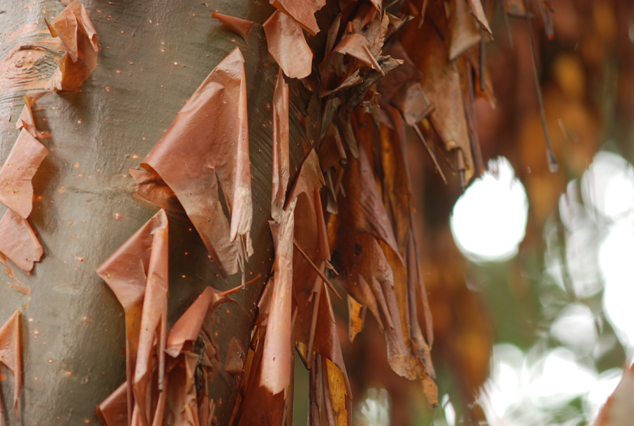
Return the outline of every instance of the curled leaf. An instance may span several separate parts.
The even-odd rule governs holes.
[[[290,78],[305,78],[311,73],[312,65],[313,53],[306,41],[302,30],[299,24],[294,20],[280,11],[275,11],[263,25],[269,52],[284,72]]]

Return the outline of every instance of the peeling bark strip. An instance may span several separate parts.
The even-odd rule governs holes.
[[[165,400],[162,396],[165,368],[165,358],[167,319],[168,275],[168,225],[165,210],[161,210],[129,239],[97,269],[97,273],[108,285],[124,308],[126,324],[126,360],[127,394],[126,400],[129,424],[133,425],[132,418],[143,416],[144,424],[151,424],[153,417],[162,416]],[[154,389],[151,382],[154,374],[158,374],[158,390]],[[148,404],[148,399],[159,404],[153,413],[151,408],[154,404]]]
[[[141,165],[148,170],[156,172],[174,192],[213,257],[220,272],[225,276],[234,274],[243,269],[244,264],[253,251],[250,235],[252,217],[251,180],[248,135],[248,122],[244,60],[239,48],[235,48],[209,75],[188,101],[161,139],[147,156]],[[230,216],[230,222],[223,212],[218,185],[222,191]]]
[[[293,348],[292,341],[292,329],[291,325],[293,269],[293,239],[294,217],[296,201],[292,200],[282,213],[281,221],[277,230],[278,234],[277,238],[275,268],[275,275],[272,283],[273,287],[266,335],[264,342],[264,352],[262,360],[262,370],[260,383],[274,395],[286,390],[291,381],[291,365],[290,361]]]
[[[128,397],[130,386],[136,391],[138,381],[130,378],[97,407],[96,414],[105,426],[118,426],[125,424],[137,426],[143,424],[177,426],[185,425],[196,426],[209,425],[213,416],[214,404],[210,399],[208,393],[209,383],[219,372],[218,348],[209,337],[211,332],[210,328],[212,312],[222,303],[229,301],[228,295],[240,289],[240,287],[224,292],[218,292],[208,286],[174,325],[167,336],[164,351],[168,356],[163,369],[154,359],[152,386],[144,396],[134,391],[132,398]],[[134,256],[126,260],[121,253],[115,253],[120,260],[113,259],[101,272],[107,276],[112,272],[116,273],[115,264],[122,262],[121,267]],[[152,403],[147,405],[157,408],[152,416],[142,418],[138,406],[148,400]],[[134,241],[121,247],[127,253],[133,254],[140,247],[134,247]],[[158,387],[154,380],[160,380],[160,371],[164,371],[165,378],[162,387]],[[202,355],[194,348],[198,341],[205,349]],[[244,361],[244,351],[236,339],[233,347],[238,347]],[[112,283],[121,295],[119,278]],[[153,351],[158,351],[158,339],[152,343]],[[147,228],[139,231],[147,237]],[[199,386],[195,385],[197,375]],[[132,240],[137,240],[133,235]]]
[[[275,222],[280,222],[285,201],[290,172],[289,159],[289,88],[280,69],[275,90],[273,102],[273,138],[272,161],[272,187],[271,210],[271,216]]]
[[[77,91],[95,69],[97,65],[97,59],[99,48],[99,40],[92,22],[83,4],[76,0],[72,0],[63,11],[50,25],[46,22],[52,36],[60,38],[66,49],[66,53],[63,57],[58,68],[52,76],[48,89],[59,91]]]
[[[303,28],[313,36],[317,34],[320,30],[316,21],[314,14],[326,5],[326,0],[268,0],[272,5],[298,22]]]
[[[40,260],[43,253],[43,249],[35,233],[26,219],[32,211],[33,195],[32,179],[48,151],[45,147],[30,134],[26,129],[22,130],[0,172],[0,202],[9,208],[0,221],[0,253],[8,258],[24,271],[31,272],[34,263]],[[8,276],[14,275],[10,266],[8,270]],[[29,121],[28,115],[23,112],[20,117],[26,116],[25,120]],[[30,110],[29,104],[23,108]],[[36,133],[34,125],[30,128]]]
[[[20,329],[20,311],[16,310],[12,316],[0,327],[0,363],[5,365],[13,373],[14,379],[14,396],[13,409],[15,418],[18,419],[18,402],[22,384],[22,369],[21,352]],[[4,404],[0,404],[0,426],[2,425],[4,416],[3,407]]]
[[[304,34],[299,24],[294,20],[280,11],[276,11],[271,16],[263,25],[267,40],[268,48],[269,52],[279,65],[284,72],[284,74],[290,78],[306,78],[311,72],[312,67],[313,53],[305,39]]]
[[[238,34],[248,43],[249,35],[255,23],[253,22],[238,18],[228,15],[222,14],[217,11],[212,13],[212,18],[217,19],[224,25],[231,30]]]
[[[6,161],[0,170],[0,202],[25,219],[30,215],[32,209],[33,197],[33,192],[32,179],[41,163],[49,151],[24,128],[20,134]]]

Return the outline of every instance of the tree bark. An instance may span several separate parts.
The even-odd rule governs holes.
[[[246,273],[247,288],[231,296],[240,304],[224,304],[216,312],[214,333],[220,348],[220,360],[224,363],[228,343],[234,335],[248,348],[257,299],[272,265],[273,247],[267,221],[270,215],[272,123],[271,105],[278,67],[267,52],[262,27],[255,26],[247,43],[209,16],[213,10],[261,23],[275,10],[265,1],[166,2],[157,0],[83,1],[100,38],[101,48],[96,69],[79,92],[49,92],[36,102],[34,110],[37,128],[52,135],[39,139],[50,151],[34,178],[34,207],[29,220],[44,248],[44,256],[29,276],[13,266],[18,279],[32,288],[28,297],[5,283],[0,288],[0,323],[6,321],[16,309],[21,309],[24,384],[19,403],[19,420],[14,420],[12,407],[13,376],[2,368],[8,379],[0,383],[6,423],[35,425],[99,423],[93,414],[96,406],[125,380],[125,337],[123,309],[108,287],[93,271],[157,211],[157,207],[133,197],[135,186],[127,171],[137,167],[208,73],[237,45],[245,56],[254,214],[252,235],[255,254],[249,260]],[[13,128],[24,104],[22,97],[35,80],[50,76],[57,66],[54,58],[60,53],[50,49],[29,68],[24,56],[10,54],[17,45],[22,53],[37,53],[38,40],[49,38],[43,17],[50,21],[65,8],[59,1],[39,0],[27,5],[7,0],[0,7],[0,28],[5,37],[0,46],[3,73],[0,77],[0,116],[4,117],[0,139],[0,159],[4,162],[19,133]],[[170,214],[170,278],[169,319],[172,324],[208,285],[222,291],[240,284],[240,274],[222,279],[189,220],[177,214]],[[297,84],[291,86],[291,171],[295,172],[303,158],[301,136],[305,134],[299,118],[307,103],[308,92]],[[223,371],[212,383],[219,425],[228,424],[239,386],[239,379]]]

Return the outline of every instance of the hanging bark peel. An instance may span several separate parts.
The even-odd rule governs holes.
[[[214,19],[218,19],[222,24],[242,37],[246,43],[248,43],[249,35],[255,23],[250,21],[228,15],[222,14],[217,11],[213,12],[211,17]]]
[[[271,16],[263,25],[264,31],[266,35],[268,48],[269,52],[284,72],[284,74],[290,78],[305,78],[311,73],[313,56],[313,52],[306,42],[302,29],[298,23],[290,17],[280,11],[276,11]]]
[[[32,179],[41,163],[48,153],[47,149],[25,129],[22,130],[0,172],[0,202],[11,209],[21,217],[25,219],[30,215],[32,209],[33,197],[33,192]]]
[[[211,73],[188,101],[164,135],[147,156],[141,165],[148,170],[156,172],[176,195],[223,275],[234,275],[252,253],[250,233],[252,218],[252,205],[246,89],[246,78],[244,72],[244,60],[239,48],[235,48]],[[218,187],[222,190],[227,207],[230,213],[230,222],[223,212]]]
[[[14,379],[14,394],[13,409],[15,418],[18,419],[18,404],[22,383],[22,369],[21,350],[20,327],[20,311],[16,310],[12,316],[0,327],[0,363],[5,365],[13,373]],[[2,406],[4,404],[0,404],[0,426],[4,417]]]

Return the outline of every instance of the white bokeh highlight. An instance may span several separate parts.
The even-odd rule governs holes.
[[[502,156],[489,162],[489,169],[468,188],[455,204],[450,222],[453,236],[459,248],[467,257],[476,262],[497,261],[508,260],[517,254],[519,243],[524,239],[528,209],[528,201],[525,189],[519,180],[515,178],[514,171],[508,160]]]

